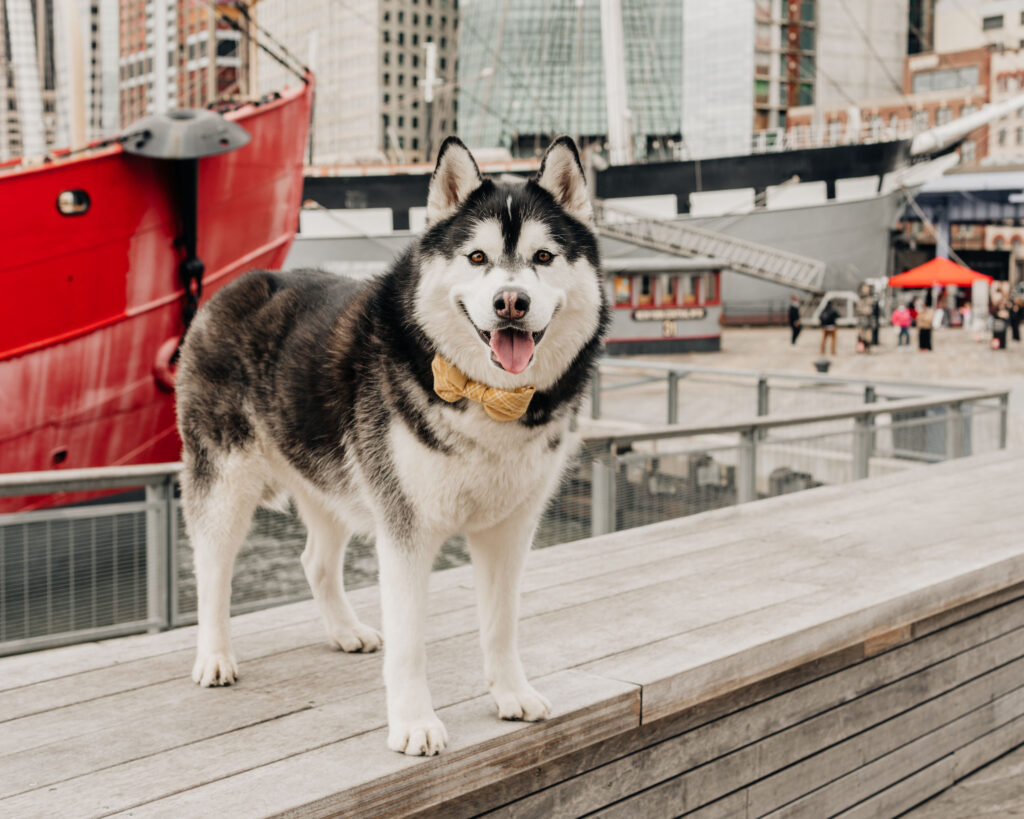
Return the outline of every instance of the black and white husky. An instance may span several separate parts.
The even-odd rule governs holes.
[[[184,446],[183,494],[185,518],[194,548],[199,602],[198,650],[192,676],[202,686],[230,684],[238,677],[228,631],[232,565],[256,506],[287,492],[309,532],[302,563],[332,644],[345,651],[375,651],[382,643],[379,632],[358,620],[343,591],[343,556],[350,534],[373,533],[379,560],[390,748],[411,755],[434,755],[447,745],[446,731],[433,710],[426,679],[424,635],[428,574],[439,546],[455,532],[466,535],[475,571],[486,678],[502,719],[541,720],[551,706],[527,681],[517,651],[519,581],[539,518],[576,446],[569,423],[577,412],[608,319],[590,207],[578,153],[568,137],[551,144],[535,179],[517,186],[484,181],[467,147],[453,137],[443,143],[429,187],[426,232],[381,278],[362,283],[315,271],[249,273],[224,289],[200,311],[183,347],[177,384],[179,426]],[[496,421],[481,396],[520,397],[527,387],[536,388],[521,417]],[[471,397],[441,396],[435,381],[438,364],[466,387]]]

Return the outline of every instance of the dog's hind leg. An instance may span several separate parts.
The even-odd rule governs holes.
[[[381,636],[378,631],[360,622],[344,591],[344,556],[350,532],[316,500],[301,492],[295,492],[294,495],[299,514],[307,529],[307,543],[301,557],[303,568],[324,623],[329,642],[335,647],[347,652],[373,652],[381,647]]]
[[[247,534],[253,513],[263,491],[263,482],[258,469],[243,454],[233,453],[205,463],[202,473],[195,468],[194,459],[187,457],[182,481],[183,511],[194,554],[198,604],[198,627],[197,654],[192,673],[193,680],[202,686],[229,685],[238,678],[237,664],[231,650],[229,625],[232,572],[235,558]]]

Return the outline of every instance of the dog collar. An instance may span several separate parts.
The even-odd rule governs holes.
[[[464,398],[480,403],[489,417],[497,421],[511,421],[519,419],[525,413],[536,390],[532,385],[510,390],[506,390],[493,387],[471,380],[454,365],[445,359],[439,354],[435,354],[432,364],[435,393],[447,402],[452,403]]]

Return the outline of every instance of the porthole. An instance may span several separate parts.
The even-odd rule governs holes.
[[[60,213],[66,216],[73,216],[85,214],[90,208],[90,199],[88,195],[84,190],[78,189],[62,191],[57,198],[57,207]]]

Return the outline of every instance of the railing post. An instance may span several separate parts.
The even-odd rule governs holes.
[[[150,633],[170,627],[170,595],[169,591],[170,575],[169,567],[171,550],[170,546],[171,516],[174,479],[172,475],[145,486],[146,514],[147,621]]]
[[[867,423],[872,430],[869,437],[868,452],[868,457],[874,454],[875,449],[876,439],[873,429],[875,425],[875,415],[869,415]],[[877,395],[875,387],[869,383],[864,390],[864,404],[873,404],[877,402]]]
[[[667,378],[667,424],[678,424],[678,392],[679,374],[675,371],[669,371]]]
[[[596,536],[616,531],[616,474],[618,464],[614,445],[610,451],[595,458],[592,462],[591,515],[591,536]]]
[[[736,480],[737,503],[745,503],[756,499],[756,450],[757,428],[752,428],[741,431],[738,449]]]
[[[872,450],[873,424],[873,418],[869,413],[855,418],[855,423],[853,439],[853,459],[852,480],[859,480],[869,477],[870,458]]]
[[[1008,402],[1008,395],[1005,394],[999,397],[999,425],[998,444],[1000,449],[1005,449],[1007,445]]]
[[[767,377],[761,373],[758,378],[757,389],[757,416],[761,417],[769,415],[769,386]],[[763,440],[767,435],[768,429],[760,429],[757,436]]]
[[[767,377],[763,374],[759,376],[757,386],[757,416],[761,417],[769,415],[769,387]]]
[[[602,387],[600,365],[595,365],[592,376],[591,385],[591,418],[595,420],[599,419],[601,415],[601,393]]]
[[[947,459],[960,458],[963,454],[963,416],[961,402],[951,402],[948,407],[947,430],[947,444],[946,449]]]

